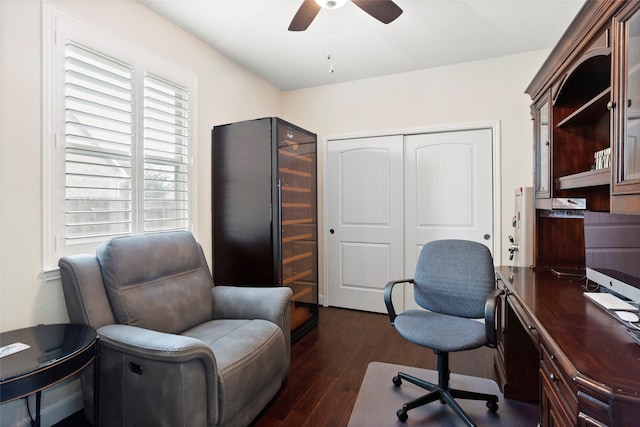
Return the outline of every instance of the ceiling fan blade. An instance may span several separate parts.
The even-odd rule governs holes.
[[[302,31],[306,30],[311,23],[319,12],[321,8],[314,0],[304,0],[293,19],[288,29],[290,31]]]
[[[393,21],[402,14],[403,10],[391,0],[353,0],[351,1],[364,11],[381,22],[387,24]]]

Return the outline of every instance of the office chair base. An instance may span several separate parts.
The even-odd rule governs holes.
[[[402,383],[403,379],[430,392],[403,405],[403,407],[397,411],[396,415],[401,422],[406,422],[408,418],[407,412],[412,409],[431,403],[439,399],[442,404],[448,404],[457,415],[464,421],[467,426],[472,427],[477,426],[454,399],[482,400],[487,401],[486,406],[492,412],[498,411],[498,397],[494,395],[469,391],[454,389],[448,387],[448,377],[443,381],[442,377],[439,385],[434,384],[412,376],[403,373],[400,373],[392,379],[394,386],[399,387]]]

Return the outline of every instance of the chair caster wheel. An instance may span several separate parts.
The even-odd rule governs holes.
[[[495,402],[490,402],[490,401],[486,403],[487,408],[493,413],[497,412],[499,408],[498,404]]]
[[[399,387],[402,383],[402,381],[400,377],[398,376],[394,376],[392,380],[393,384],[397,387]]]
[[[397,412],[397,416],[400,421],[404,423],[405,422],[407,421],[408,417],[407,412],[403,409],[399,409]]]

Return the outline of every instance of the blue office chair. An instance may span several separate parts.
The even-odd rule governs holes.
[[[477,348],[483,346],[496,347],[495,313],[500,290],[495,289],[495,276],[492,256],[488,248],[480,243],[462,240],[440,240],[427,243],[420,253],[414,279],[391,281],[385,286],[384,297],[391,323],[404,338],[418,345],[432,349],[437,356],[438,384],[428,382],[401,372],[393,378],[393,384],[399,388],[403,379],[428,391],[425,395],[405,404],[396,413],[401,422],[408,420],[407,411],[438,400],[449,405],[468,426],[476,425],[454,399],[486,400],[488,409],[493,412],[498,411],[498,396],[449,388],[449,353]],[[413,283],[415,300],[424,310],[409,310],[396,315],[392,302],[393,287],[399,283]],[[484,318],[484,324],[474,319]]]

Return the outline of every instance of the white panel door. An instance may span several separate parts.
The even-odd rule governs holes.
[[[403,277],[403,217],[404,213],[403,192],[403,137],[398,135],[379,137],[329,141],[327,145],[327,228],[330,232],[326,236],[328,271],[328,305],[385,313],[383,290],[387,281]],[[393,298],[399,309],[403,308],[403,292],[398,292]]]
[[[464,239],[483,243],[493,252],[493,212],[494,202],[492,129],[481,129],[411,135],[405,136],[405,270],[409,277],[413,277],[418,255],[424,244],[430,241],[440,239]],[[405,293],[405,308],[415,308],[412,290],[408,287]]]

